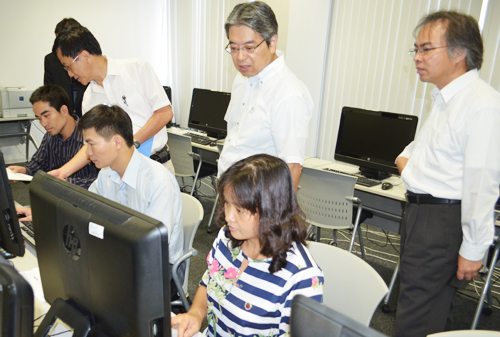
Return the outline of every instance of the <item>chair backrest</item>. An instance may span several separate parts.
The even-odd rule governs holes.
[[[459,330],[455,331],[450,331],[437,333],[428,335],[427,337],[463,337],[467,336],[476,337],[499,337],[500,335],[500,331],[475,330]]]
[[[299,205],[306,216],[307,222],[315,226],[326,228],[339,229],[348,228],[352,227],[352,220],[353,204],[351,200],[347,200],[346,197],[352,197],[354,193],[354,189],[356,181],[356,177],[346,175],[338,174],[332,172],[304,167],[301,176],[297,196]]]
[[[194,197],[190,195],[185,193],[181,193],[182,201],[182,212],[184,235],[184,242],[183,246],[184,254],[188,252],[192,248],[196,232],[200,223],[203,218],[204,214],[203,208],[200,202]],[[186,267],[184,279],[183,288],[184,292],[187,292],[188,280],[189,276],[189,272],[190,258],[186,262]]]
[[[323,303],[327,306],[367,326],[368,326],[377,307],[382,299],[388,291],[387,285],[381,277],[370,265],[360,258],[342,249],[326,244],[308,241],[308,249],[316,262],[322,270],[324,274],[323,297]]]
[[[191,177],[195,176],[195,172],[193,159],[188,153],[192,152],[191,137],[177,134],[169,133],[168,138],[168,144],[170,152],[172,163],[175,169],[175,175],[181,177]]]
[[[337,311],[319,303],[315,300],[301,295],[298,295],[293,298],[291,306],[291,313],[290,324],[291,336],[296,337],[322,336],[337,337],[384,337],[385,335],[366,326],[344,315]]]

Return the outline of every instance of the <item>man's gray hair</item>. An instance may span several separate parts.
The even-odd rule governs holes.
[[[243,3],[236,5],[226,20],[225,27],[227,37],[229,38],[229,30],[232,25],[244,25],[254,30],[264,38],[268,46],[269,46],[271,38],[278,33],[278,24],[274,13],[270,7],[265,3],[258,1],[250,3]]]
[[[414,30],[415,37],[426,24],[433,24],[437,22],[443,22],[447,27],[445,35],[444,35],[447,46],[449,57],[453,58],[455,51],[462,49],[466,54],[467,71],[475,68],[480,69],[483,61],[483,44],[478,24],[474,17],[454,11],[438,11],[425,16]]]

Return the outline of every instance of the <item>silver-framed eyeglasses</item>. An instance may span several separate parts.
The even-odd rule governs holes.
[[[257,48],[266,40],[264,38],[258,45],[254,46],[246,46],[238,47],[230,46],[230,41],[228,44],[225,48],[226,51],[231,54],[237,54],[240,50],[244,53],[248,54],[252,54],[255,50]]]
[[[409,50],[409,55],[413,57],[415,57],[417,53],[421,55],[426,55],[432,50],[441,48],[445,48],[448,46],[439,46],[441,47],[423,48],[413,48]]]
[[[74,62],[78,59],[81,54],[81,53],[77,55],[70,64],[70,66],[69,64],[66,68],[65,65],[63,68],[65,71],[69,71],[70,69],[70,68]]]

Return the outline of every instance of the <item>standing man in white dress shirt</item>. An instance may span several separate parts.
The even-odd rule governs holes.
[[[481,260],[494,239],[494,206],[499,194],[500,170],[500,94],[480,78],[478,74],[483,58],[483,46],[477,21],[470,16],[451,11],[441,11],[425,16],[415,30],[418,34],[412,53],[421,81],[435,84],[432,94],[433,101],[431,113],[416,139],[397,157],[397,164],[407,191],[407,201],[401,229],[401,245],[400,270],[401,284],[396,317],[396,336],[424,336],[451,328],[449,318],[452,299],[457,289],[467,284],[458,280],[468,281],[475,277],[482,264]]]
[[[225,118],[227,122],[228,133],[218,164],[219,175],[226,171],[232,164],[251,155],[263,153],[278,157],[285,161],[290,169],[295,188],[297,190],[305,155],[306,140],[308,135],[308,126],[312,113],[313,104],[309,92],[305,86],[290,70],[285,64],[284,54],[276,49],[278,40],[278,24],[271,8],[266,3],[256,2],[238,4],[229,15],[225,24],[226,33],[229,40],[226,50],[231,54],[234,65],[239,72],[234,81],[231,93],[231,100]]]
[[[117,105],[128,113],[133,123],[134,145],[143,154],[162,163],[174,173],[166,145],[168,139],[166,124],[172,119],[173,114],[170,102],[163,88],[154,71],[147,61],[137,58],[115,60],[104,56],[97,40],[87,28],[81,27],[66,31],[57,36],[53,46],[53,50],[69,75],[85,85],[89,84],[83,98],[82,107],[82,115],[98,104]],[[63,178],[82,165],[89,162],[84,147],[75,158],[59,170],[50,172],[54,175]]]

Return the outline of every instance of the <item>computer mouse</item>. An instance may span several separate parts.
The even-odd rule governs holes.
[[[382,183],[382,187],[381,185],[382,190],[388,190],[393,188],[393,185],[391,183],[386,182]]]

